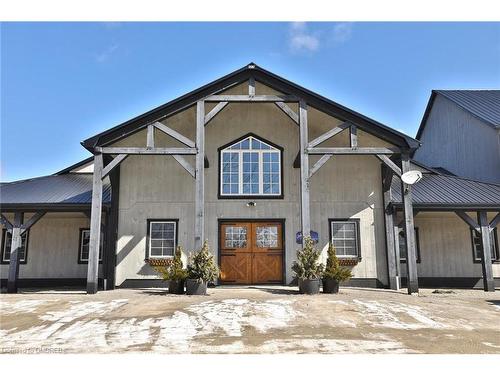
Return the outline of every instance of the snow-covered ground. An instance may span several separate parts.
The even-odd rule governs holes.
[[[13,295],[1,295],[0,348],[2,352],[59,352],[63,353],[145,351],[169,353],[389,353],[459,352],[500,353],[500,330],[498,305],[478,296],[469,297],[460,295],[434,296],[430,294],[417,297],[384,291],[345,289],[338,295],[305,296],[285,293],[271,293],[265,289],[210,289],[210,296],[172,296],[135,290],[119,290],[99,293],[95,296],[36,293]],[[432,344],[438,339],[439,345]]]

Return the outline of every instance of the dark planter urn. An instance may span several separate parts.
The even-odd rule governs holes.
[[[320,289],[320,279],[300,279],[299,282],[299,289],[300,293],[305,294],[313,295],[314,294],[318,294]]]
[[[206,295],[207,293],[207,282],[196,280],[198,279],[187,279],[186,282],[186,294],[189,295]]]
[[[184,294],[184,290],[185,282],[184,280],[170,280],[169,282],[168,289],[168,293],[171,294]]]
[[[323,281],[323,293],[333,294],[337,294],[339,291],[339,283],[337,280],[330,278],[325,278],[321,281]]]

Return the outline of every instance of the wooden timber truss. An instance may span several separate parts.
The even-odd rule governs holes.
[[[103,179],[130,155],[171,155],[195,180],[195,213],[194,242],[196,248],[200,248],[205,237],[204,232],[205,201],[204,190],[205,128],[223,109],[231,103],[273,103],[299,127],[300,137],[299,159],[300,165],[301,233],[311,233],[309,186],[312,177],[331,158],[336,155],[374,155],[386,166],[388,171],[399,176],[410,169],[409,156],[410,149],[375,147],[362,147],[358,146],[357,125],[351,121],[346,121],[311,141],[308,138],[308,107],[305,100],[295,95],[256,95],[255,80],[252,76],[248,81],[248,95],[209,95],[196,102],[196,140],[189,139],[168,126],[168,119],[162,117],[143,126],[148,129],[144,147],[94,147],[94,168],[90,234],[90,249],[87,282],[87,293],[96,293],[98,288],[98,246],[100,239]],[[411,191],[411,187],[404,184],[403,188],[404,194],[405,221],[404,225],[409,259],[415,259],[415,243]],[[350,136],[350,147],[318,147],[321,143],[348,129]],[[165,148],[155,146],[155,131],[162,131],[187,147]],[[407,261],[409,293],[418,292],[416,261]],[[310,168],[309,164],[309,155],[321,155],[320,159]],[[116,155],[107,165],[103,165],[103,155]],[[210,112],[205,113],[205,103],[217,103]],[[392,156],[401,156],[403,161],[401,167],[393,161]],[[190,164],[184,155],[195,155],[195,166]],[[287,103],[298,103],[298,114],[293,110]]]

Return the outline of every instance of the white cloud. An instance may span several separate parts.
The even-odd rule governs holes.
[[[318,36],[308,31],[306,23],[302,22],[295,22],[290,24],[290,36],[289,43],[290,47],[293,52],[299,52],[308,51],[313,52],[319,49],[320,43]]]
[[[343,43],[347,41],[351,38],[352,30],[352,23],[339,23],[334,26],[333,34],[333,38],[335,42],[339,43]]]
[[[95,58],[98,63],[103,63],[109,60],[118,48],[118,46],[117,44],[113,44],[106,49],[98,54],[97,54]]]

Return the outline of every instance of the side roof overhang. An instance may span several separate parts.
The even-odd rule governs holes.
[[[412,187],[412,196],[414,209],[426,211],[445,211],[468,210],[473,211],[480,210],[500,212],[500,185],[489,183],[481,182],[452,175],[443,173],[434,168],[430,168],[418,162],[411,160],[412,169],[416,169],[421,171],[423,176],[421,181],[420,181]],[[401,182],[400,178],[394,175],[392,181],[391,188],[393,199],[393,205],[401,210],[403,206],[401,190]]]
[[[242,68],[154,109],[83,141],[82,145],[90,152],[94,152],[94,148],[111,144],[140,130],[149,124],[173,115],[192,106],[199,100],[222,91],[246,81],[251,77],[257,81],[283,93],[296,96],[303,99],[311,106],[329,115],[336,117],[343,121],[348,121],[356,125],[361,129],[395,145],[411,151],[419,147],[420,143],[415,139],[378,122],[281,77],[262,68],[251,62]]]

